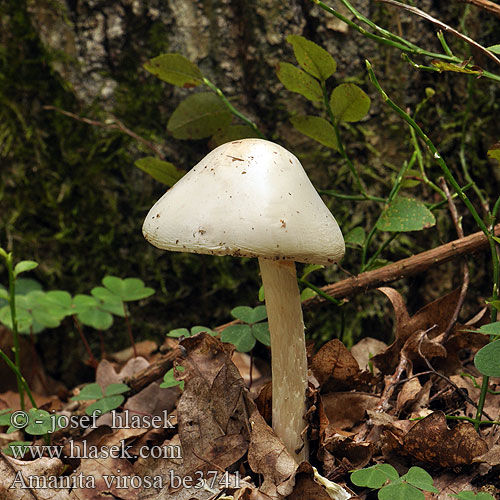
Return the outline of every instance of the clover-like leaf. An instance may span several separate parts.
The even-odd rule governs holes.
[[[111,411],[119,407],[125,400],[124,396],[120,395],[115,395],[111,396],[107,396],[103,398],[98,400],[87,407],[85,411],[87,415],[91,416],[97,411],[99,411],[101,415]]]
[[[351,474],[350,478],[354,485],[372,488],[380,488],[388,480],[395,480],[399,478],[399,474],[394,467],[388,464],[379,464],[377,465],[355,471]]]
[[[52,428],[52,420],[51,415],[47,411],[39,409],[33,409],[33,408],[28,411],[29,419],[28,425],[24,428],[25,432],[31,435],[43,435],[48,433]]]
[[[425,496],[422,491],[411,485],[402,481],[401,483],[392,483],[384,487],[379,491],[378,496],[379,500],[425,500]]]
[[[317,80],[305,72],[289,63],[284,62],[280,62],[277,71],[277,75],[282,84],[290,91],[301,94],[308,99],[314,102],[321,101],[323,96],[320,85]]]
[[[252,333],[256,340],[267,346],[271,346],[270,332],[268,322],[253,324],[251,328],[252,329]]]
[[[263,320],[267,318],[267,312],[265,306],[261,305],[254,308],[246,306],[240,306],[236,307],[231,310],[231,314],[233,317],[242,321],[245,323],[253,324]]]
[[[293,46],[294,54],[300,66],[307,72],[314,77],[324,81],[330,77],[336,70],[336,63],[333,57],[324,49],[315,43],[299,35],[290,35],[285,39]]]
[[[172,368],[165,373],[163,381],[160,385],[160,388],[167,388],[172,387],[179,386],[182,391],[184,388],[184,381],[180,381],[175,378],[175,370],[182,373],[186,370],[182,365],[178,365],[174,368]]]
[[[105,388],[104,392],[105,396],[110,396],[122,394],[129,391],[130,387],[123,383],[112,383],[105,387]]]
[[[194,87],[202,83],[203,76],[200,70],[196,65],[180,54],[172,53],[167,53],[154,58],[144,64],[145,69],[162,80],[174,85],[185,88],[189,88]]]
[[[477,352],[474,358],[474,364],[479,371],[484,375],[492,377],[500,377],[500,341],[498,340],[485,345]]]
[[[146,287],[141,279],[137,278],[129,278],[123,279],[113,276],[107,276],[103,278],[102,282],[107,289],[118,297],[123,301],[136,301],[151,296],[154,292],[153,288]]]
[[[493,496],[489,493],[484,492],[480,492],[476,494],[474,492],[470,491],[464,491],[457,494],[452,494],[451,496],[458,499],[459,500],[495,500]]]
[[[334,128],[330,123],[321,117],[305,115],[303,116],[296,116],[289,119],[296,130],[313,139],[321,144],[337,151],[339,151],[339,146]]]
[[[230,123],[232,118],[231,114],[219,97],[210,92],[203,92],[191,95],[181,102],[171,115],[167,125],[167,130],[172,133],[173,137],[179,139],[202,139],[214,135],[217,131],[225,129]]]
[[[173,186],[184,174],[185,172],[176,168],[174,164],[155,157],[148,156],[140,159],[135,162],[135,166],[136,166],[143,171],[148,174],[156,180],[169,187]]]
[[[72,397],[71,400],[75,401],[100,399],[104,396],[102,390],[101,386],[97,383],[92,383],[85,386],[80,390],[79,394]]]
[[[377,228],[382,231],[403,232],[421,230],[435,225],[436,221],[434,216],[430,210],[420,201],[410,198],[401,198],[397,197],[384,210],[377,223]]]
[[[408,471],[403,477],[404,480],[410,484],[422,490],[431,492],[436,493],[440,492],[433,485],[433,478],[428,472],[423,469],[419,467],[413,466]]]
[[[355,122],[364,118],[367,114],[370,108],[371,101],[367,94],[359,87],[357,85],[349,83],[344,83],[336,87],[333,91],[330,98],[330,104],[333,114],[338,120],[348,122]]]
[[[240,324],[236,325],[232,325],[228,327],[222,332],[221,337],[222,342],[226,342],[231,343],[235,346],[238,351],[243,352],[247,352],[253,349],[255,345],[256,340],[252,333],[251,327],[247,324]]]

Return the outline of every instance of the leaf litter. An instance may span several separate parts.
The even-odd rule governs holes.
[[[246,500],[343,498],[333,481],[344,487],[350,498],[366,498],[366,491],[349,483],[349,472],[376,463],[389,463],[402,475],[415,464],[430,472],[441,494],[426,493],[426,498],[444,499],[463,490],[478,491],[478,485],[488,484],[496,496],[500,491],[500,432],[496,426],[482,426],[477,432],[472,424],[459,418],[474,417],[482,379],[472,363],[475,352],[487,343],[486,335],[473,331],[484,321],[480,315],[466,326],[457,323],[447,337],[443,335],[453,315],[459,296],[458,290],[437,299],[410,316],[402,296],[390,287],[378,289],[387,296],[395,312],[395,341],[389,346],[367,337],[349,351],[337,338],[308,353],[310,369],[308,428],[311,450],[309,463],[297,464],[270,427],[272,393],[268,375],[253,377],[259,394],[248,392],[248,359],[244,362],[233,347],[204,332],[176,343],[169,339],[167,349],[176,349],[180,354],[173,364],[185,368],[176,372],[176,378],[185,383],[183,392],[178,387],[160,388],[161,379],[152,380],[130,392],[116,414],[134,416],[140,424],[134,427],[115,426],[112,413],[98,417],[95,428],[62,429],[53,433],[51,444],[64,450],[61,458],[23,456],[22,461],[2,454],[0,461],[0,499],[123,499],[227,499]],[[95,381],[103,388],[111,384],[137,380],[158,361],[144,352],[145,357],[100,362]],[[64,415],[84,416],[88,401],[73,402],[62,396],[46,400],[45,407]],[[67,478],[71,482],[10,488],[20,484],[19,473],[25,478]],[[498,418],[498,395],[488,393],[484,409],[485,418]],[[124,452],[115,456],[89,456],[84,452],[91,447],[99,452],[118,446]],[[165,425],[148,427],[151,417],[162,419]],[[0,408],[15,407],[6,403],[7,395],[0,394]],[[77,477],[93,478],[92,486],[76,481]],[[0,434],[0,441],[4,446],[10,441],[9,434]],[[161,450],[162,456],[143,454],[144,450]],[[491,389],[499,390],[500,381],[492,378]],[[45,441],[38,436],[32,443],[41,446]],[[80,450],[80,456],[70,456],[70,450]]]

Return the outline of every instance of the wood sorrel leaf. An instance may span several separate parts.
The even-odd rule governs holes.
[[[210,92],[204,92],[191,95],[181,102],[171,115],[167,125],[167,129],[176,139],[200,139],[212,136],[219,130],[225,129],[230,123],[232,116],[230,112],[226,107],[219,97]]]
[[[144,64],[145,69],[162,80],[174,85],[185,88],[189,88],[194,87],[202,83],[203,75],[197,66],[182,55],[173,53],[167,53],[154,58]]]
[[[313,77],[291,64],[284,62],[280,62],[277,71],[277,75],[282,84],[289,90],[302,95],[313,102],[322,101],[322,91],[319,83]]]
[[[377,223],[377,228],[382,231],[404,232],[421,230],[435,225],[435,218],[431,211],[420,201],[410,198],[396,198],[386,207]]]
[[[299,35],[289,35],[286,39],[288,43],[292,44],[295,56],[300,66],[311,75],[323,81],[329,78],[336,70],[336,63],[333,57],[324,49],[315,43]]]
[[[323,118],[315,116],[297,116],[290,118],[291,123],[298,131],[324,145],[338,151],[339,149],[338,143],[335,131],[332,125]]]
[[[474,359],[474,363],[477,369],[484,375],[492,377],[500,377],[500,341],[497,340],[490,343],[485,346],[478,351]]]
[[[341,121],[352,122],[358,121],[365,117],[370,108],[371,101],[367,94],[360,88],[357,85],[349,83],[344,83],[336,87],[333,91],[330,98],[330,104],[333,113],[336,118]]]
[[[221,337],[222,342],[226,342],[231,343],[235,346],[238,351],[242,352],[246,352],[250,351],[254,347],[256,340],[252,333],[251,328],[248,324],[241,324],[237,325],[232,325],[228,327],[222,332]]]

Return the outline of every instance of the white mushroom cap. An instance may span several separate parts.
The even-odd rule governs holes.
[[[327,265],[338,261],[343,257],[345,249],[343,237],[336,221],[311,183],[298,159],[288,151],[277,144],[261,139],[244,139],[224,144],[213,150],[169,190],[150,210],[143,225],[143,233],[146,239],[155,246],[166,250],[218,255],[226,255],[289,260]]]

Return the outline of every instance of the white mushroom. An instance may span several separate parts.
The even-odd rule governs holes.
[[[258,258],[263,282],[271,337],[272,374],[273,428],[297,461],[308,460],[307,439],[302,435],[306,425],[304,418],[306,412],[307,366],[303,318],[294,261],[328,265],[340,260],[344,253],[344,241],[337,223],[314,188],[297,158],[281,146],[261,139],[245,139],[224,144],[211,152],[194,167],[157,202],[148,213],[143,228],[143,234],[148,241],[159,248],[175,251]]]

